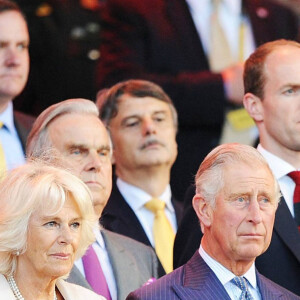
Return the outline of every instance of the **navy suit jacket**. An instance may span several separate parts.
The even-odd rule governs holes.
[[[152,246],[142,226],[134,212],[124,199],[116,185],[114,183],[111,195],[102,213],[100,221],[104,228],[109,230],[129,237],[149,246],[153,247]],[[177,221],[178,225],[182,217],[182,204],[172,198],[172,203],[174,207]],[[159,266],[158,270],[159,276],[165,275],[165,272],[159,261]]]
[[[14,124],[18,134],[21,141],[22,146],[24,154],[25,154],[25,152],[27,137],[30,131],[32,126],[35,119],[34,117],[23,113],[18,111],[14,111]]]
[[[98,81],[98,88],[108,87],[122,80],[136,78],[150,80],[162,86],[171,98],[178,112],[179,121],[178,144],[178,157],[172,169],[171,186],[176,199],[180,200],[191,182],[201,162],[211,149],[218,145],[220,135],[223,122],[226,102],[223,83],[221,74],[210,73],[207,58],[197,31],[185,0],[108,0],[105,6],[103,16],[101,51],[97,77]],[[281,38],[295,39],[297,35],[297,19],[286,9],[280,7],[272,1],[260,0],[243,0],[244,10],[249,17],[257,46],[265,42]]]
[[[231,299],[223,286],[212,270],[208,266],[201,257],[197,251],[188,263],[161,278],[149,285],[141,288],[129,294],[126,300],[135,300],[139,299],[144,300],[156,300],[161,299],[176,300],[180,299],[199,300],[214,300],[218,299],[227,300]],[[256,273],[258,286],[263,300],[295,300],[300,298],[269,280],[257,272]]]
[[[280,285],[300,296],[300,235],[297,227],[284,199],[282,198],[280,202],[276,213],[274,226],[271,243],[267,251],[256,259],[256,267],[260,273]],[[191,200],[195,193],[195,187],[191,186],[187,192],[185,201],[186,209],[183,219],[178,229],[174,246],[174,268],[178,267],[188,261],[193,254],[195,250],[199,248],[200,243],[202,236],[197,216],[191,204]]]

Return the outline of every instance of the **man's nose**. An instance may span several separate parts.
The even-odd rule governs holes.
[[[87,169],[90,170],[98,171],[98,173],[101,169],[102,163],[101,158],[98,152],[94,151],[96,152],[90,152],[88,156]]]
[[[17,48],[13,47],[8,47],[6,48],[5,63],[6,65],[12,67],[12,66],[16,66],[20,64],[20,54]]]
[[[253,200],[252,202],[251,200],[248,209],[249,210],[248,212],[249,220],[256,224],[258,224],[262,222],[262,218],[260,206],[258,201],[257,200]]]
[[[156,131],[156,127],[154,121],[150,118],[148,118],[143,121],[143,135],[145,135],[154,134]]]

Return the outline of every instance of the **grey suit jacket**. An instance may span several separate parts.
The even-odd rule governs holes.
[[[158,278],[157,269],[157,259],[153,250],[149,247],[132,239],[126,237],[106,230],[101,230],[101,231],[112,267],[117,287],[117,300],[124,300],[130,292],[140,287],[151,278]],[[69,277],[67,281],[92,289],[87,282],[76,266],[73,266]]]
[[[172,300],[185,299],[194,300],[214,300],[218,299],[227,300],[231,300],[225,289],[217,277],[204,261],[199,254],[197,250],[193,257],[186,264],[151,284],[141,288],[129,295],[126,299],[131,300],[141,299],[142,300],[161,300],[165,299]],[[292,293],[272,282],[263,276],[256,272],[258,286],[263,300],[299,300],[300,297]]]

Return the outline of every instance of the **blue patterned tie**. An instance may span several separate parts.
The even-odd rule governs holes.
[[[235,277],[230,281],[234,284],[239,288],[242,290],[241,296],[240,296],[239,300],[254,300],[254,299],[251,294],[248,288],[247,282],[245,278],[241,276],[240,277],[236,276],[238,277]]]

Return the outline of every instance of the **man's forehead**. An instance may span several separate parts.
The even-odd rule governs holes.
[[[1,26],[0,36],[4,38],[6,37],[12,39],[10,38],[18,39],[22,38],[23,39],[29,40],[29,33],[28,26],[26,21],[20,12],[13,10],[8,10],[10,11],[6,11],[0,12],[0,28]],[[18,30],[13,27],[17,26],[18,26]],[[8,21],[10,26],[6,26]],[[14,32],[14,35],[11,34],[11,32]],[[20,32],[20,27],[22,27],[22,29]],[[15,26],[10,25],[15,24]]]

